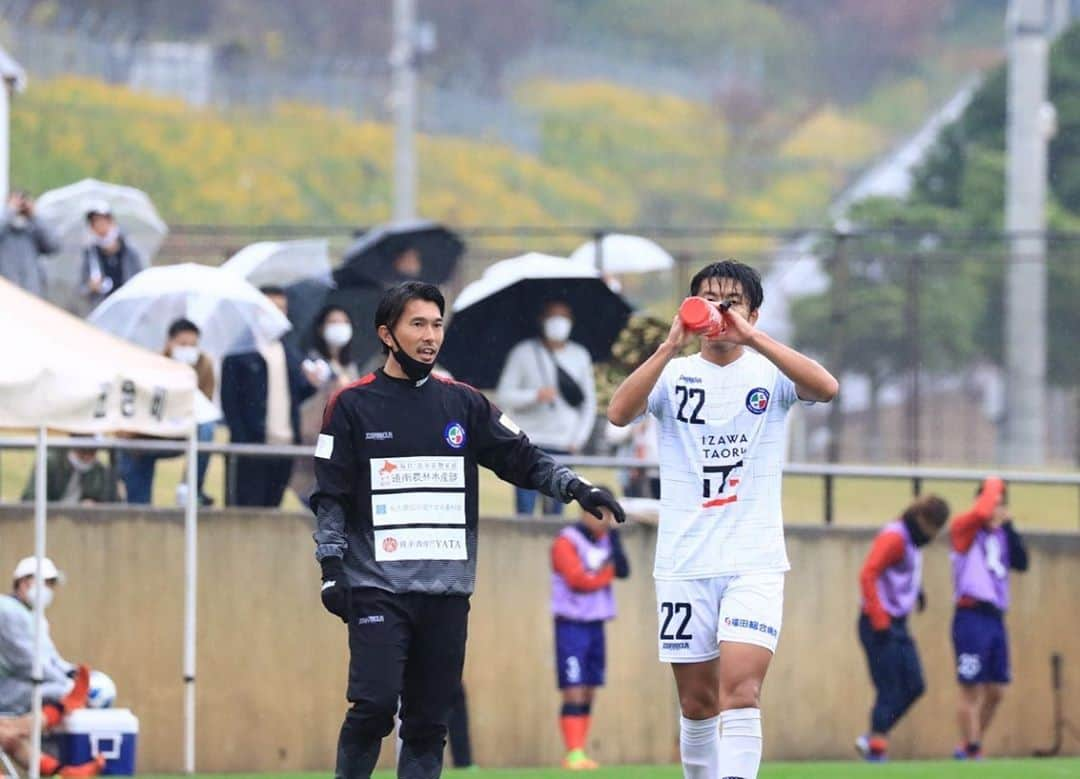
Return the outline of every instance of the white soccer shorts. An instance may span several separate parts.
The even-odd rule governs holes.
[[[782,622],[784,573],[760,573],[688,580],[659,580],[655,581],[658,609],[658,641],[660,662],[675,663],[701,662],[719,657],[719,643],[726,641],[759,645],[775,653]]]

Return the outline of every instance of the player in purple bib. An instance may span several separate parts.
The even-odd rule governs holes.
[[[583,512],[579,522],[562,530],[552,545],[552,590],[551,607],[554,618],[558,685],[562,693],[560,724],[566,750],[563,767],[573,770],[595,769],[598,765],[585,754],[595,688],[603,686],[606,660],[604,622],[613,619],[616,613],[612,580],[629,576],[629,566],[609,512],[604,511],[603,520]],[[606,494],[611,495],[610,490],[600,487]]]
[[[922,590],[922,547],[934,538],[948,520],[949,507],[940,497],[924,496],[912,503],[899,518],[885,526],[876,537],[862,567],[859,579],[862,596],[862,607],[858,625],[859,637],[865,651],[872,680],[877,694],[871,714],[871,732],[856,739],[856,748],[870,761],[886,760],[889,732],[926,689],[916,645],[907,629],[907,617],[914,608],[925,609],[925,597]]]
[[[958,759],[978,759],[982,756],[981,743],[1003,696],[1005,686],[1010,680],[1008,639],[1003,616],[1009,605],[1009,570],[1026,571],[1028,566],[1027,550],[1008,513],[1006,487],[1001,479],[992,477],[985,480],[981,486],[975,504],[971,510],[953,519],[951,529],[953,579],[956,608],[952,629],[960,696],[957,713],[962,742],[953,755]]]

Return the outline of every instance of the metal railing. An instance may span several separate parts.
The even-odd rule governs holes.
[[[1080,530],[1080,472],[1064,473],[1017,471],[1005,471],[991,467],[974,469],[904,466],[879,466],[799,463],[788,463],[783,471],[786,476],[819,477],[823,484],[822,517],[825,524],[833,524],[836,513],[835,484],[838,479],[871,479],[909,481],[912,496],[920,495],[925,481],[967,482],[978,483],[991,473],[1012,484],[1077,487],[1077,526]],[[181,455],[188,447],[184,440],[66,437],[48,438],[48,448],[88,448],[142,452],[159,452]],[[310,445],[278,445],[200,442],[197,449],[201,453],[225,455],[227,463],[232,463],[236,457],[312,457],[315,449]],[[578,455],[557,455],[554,459],[573,467],[626,469],[654,469],[659,467],[658,462],[626,457]],[[34,449],[37,440],[30,436],[0,436],[0,451]],[[235,473],[234,465],[226,465],[226,475]]]

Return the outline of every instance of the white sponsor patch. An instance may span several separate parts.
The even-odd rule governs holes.
[[[373,494],[371,499],[372,507],[372,519],[375,526],[422,524],[457,525],[466,525],[465,493],[423,493]]]
[[[334,437],[326,434],[319,434],[317,441],[314,456],[323,459],[330,459],[334,448]]]
[[[373,492],[407,488],[424,488],[465,489],[465,465],[463,456],[451,457],[419,456],[421,457],[370,458],[370,487]]]
[[[515,435],[521,434],[521,430],[517,425],[506,413],[502,413],[498,421],[501,425]]]
[[[467,560],[466,535],[465,528],[398,528],[396,529],[377,529],[374,533],[375,558],[377,562],[421,560]]]

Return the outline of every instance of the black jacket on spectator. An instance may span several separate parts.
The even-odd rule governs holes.
[[[221,402],[232,443],[265,443],[268,388],[268,373],[266,361],[258,351],[228,356],[223,362],[221,381]],[[288,457],[237,457],[228,497],[229,505],[275,507],[280,505],[290,478],[294,460]],[[300,403],[315,391],[303,376],[300,353],[287,340],[282,342],[285,354],[290,400],[290,418],[293,434],[293,443],[300,444]]]
[[[226,423],[230,430],[230,441],[237,443],[264,443],[266,439],[266,417],[267,413],[268,375],[266,362],[259,352],[253,351],[229,356],[223,360],[220,385],[220,400]],[[301,369],[302,354],[287,341],[283,341],[289,381],[290,401],[290,419],[293,431],[293,443],[300,444],[300,429],[299,416],[300,404],[315,391],[306,380]]]

